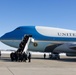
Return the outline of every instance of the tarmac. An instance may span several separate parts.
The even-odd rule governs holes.
[[[61,59],[59,60],[52,60],[48,58],[48,55],[45,60],[43,57],[43,55],[32,55],[32,58],[30,64],[27,59],[27,62],[11,62],[10,57],[10,55],[8,54],[2,54],[1,58],[0,59],[0,75],[76,75],[76,58],[72,57],[68,57],[61,55]]]

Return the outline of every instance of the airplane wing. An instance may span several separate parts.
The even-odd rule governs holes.
[[[51,52],[57,47],[63,44],[64,43],[52,43],[54,44],[50,44],[45,48],[45,52]]]
[[[70,49],[76,50],[76,47],[70,47]]]

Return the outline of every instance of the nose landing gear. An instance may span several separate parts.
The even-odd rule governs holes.
[[[58,59],[59,60],[60,59],[60,55],[57,53],[51,53],[49,56],[50,59]]]

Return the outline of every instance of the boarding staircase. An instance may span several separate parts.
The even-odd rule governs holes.
[[[31,35],[28,35],[24,36],[24,37],[20,44],[19,43],[19,47],[17,51],[18,52],[25,52],[26,53],[28,49],[29,43],[31,42],[32,36]]]
[[[24,36],[24,37],[20,43],[19,46],[18,50],[13,53],[10,54],[11,59],[12,61],[17,60],[15,59],[19,56],[17,55],[20,54],[26,53],[26,55],[28,51],[28,47],[30,42],[34,42],[34,38],[33,40],[32,35],[28,35]]]

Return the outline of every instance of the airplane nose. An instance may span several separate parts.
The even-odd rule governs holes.
[[[9,43],[8,38],[8,33],[4,34],[4,35],[0,37],[0,41],[5,44],[8,45],[8,41]]]
[[[2,37],[1,35],[0,39],[0,41]]]
[[[18,44],[19,41],[14,41],[16,38],[15,38],[16,35],[15,36],[13,32],[9,32],[0,37],[0,40],[3,43],[12,47],[16,47],[16,46],[20,45]],[[17,43],[16,43],[17,42]],[[17,45],[16,45],[17,44]]]
[[[6,40],[8,37],[8,33],[4,34],[4,35],[0,37],[0,40]]]
[[[1,41],[6,40],[8,40],[15,39],[16,35],[12,32],[7,32],[9,33],[6,33],[2,36],[0,38]]]

